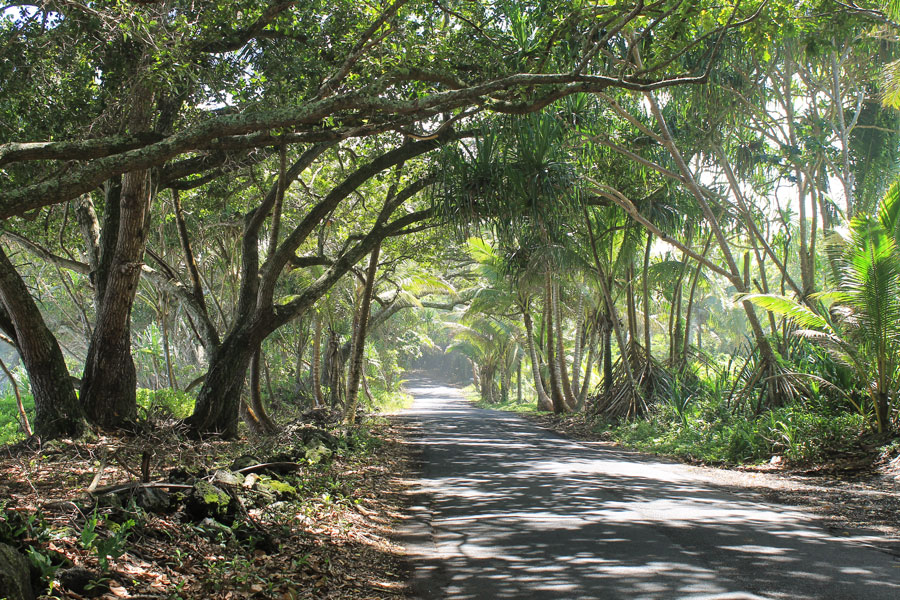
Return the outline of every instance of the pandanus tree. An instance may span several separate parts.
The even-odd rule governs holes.
[[[447,347],[447,352],[459,352],[467,356],[472,363],[476,384],[483,399],[488,402],[495,403],[508,396],[511,367],[520,355],[519,332],[513,323],[501,317],[489,316],[477,313],[469,313],[464,316],[459,323],[454,326],[453,342]]]
[[[871,400],[878,432],[895,429],[893,413],[900,388],[900,183],[894,183],[883,197],[875,216],[858,216],[851,222],[849,236],[840,243],[834,262],[835,279],[831,290],[813,296],[822,303],[817,309],[785,296],[765,295],[748,296],[749,300],[766,309],[783,315],[799,328],[795,333],[821,344],[839,360],[853,367],[857,374],[860,387],[866,391]]]
[[[558,106],[552,110],[508,120],[497,130],[483,132],[471,146],[459,145],[444,155],[444,176],[436,207],[444,219],[454,224],[460,234],[464,235],[474,228],[489,230],[503,252],[509,254],[518,271],[541,274],[544,312],[542,325],[547,341],[546,347],[549,387],[546,391],[556,412],[564,412],[574,407],[576,401],[564,364],[565,357],[562,347],[562,315],[559,302],[561,270],[569,253],[566,242],[570,238],[572,220],[579,215],[580,199],[574,165],[569,159],[568,132]],[[530,295],[526,294],[520,303],[527,328],[531,329]]]
[[[521,319],[524,330],[522,334],[529,361],[539,410],[553,411],[553,403],[545,385],[546,377],[542,371],[546,355],[543,348],[535,339],[535,330],[533,312],[534,298],[544,289],[544,277],[541,269],[534,268],[523,256],[522,252],[504,256],[481,238],[472,238],[468,241],[469,253],[476,262],[475,269],[482,283],[474,291],[469,306],[469,312],[491,314],[505,314],[509,320]]]

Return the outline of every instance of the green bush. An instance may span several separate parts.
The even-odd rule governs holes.
[[[25,437],[20,427],[18,409],[15,395],[11,391],[0,397],[0,445],[17,442]],[[33,425],[34,413],[34,401],[32,395],[23,393],[22,396],[22,401],[29,419]]]
[[[704,398],[686,406],[682,404],[678,407],[671,403],[660,405],[644,419],[615,425],[608,430],[611,437],[622,444],[644,451],[670,455],[713,464],[763,462],[778,454],[793,462],[806,462],[824,459],[830,454],[839,453],[853,448],[866,427],[865,418],[860,414],[831,410],[828,406],[815,404],[797,404],[770,410],[756,417],[724,410],[723,403],[713,398]]]
[[[195,399],[192,395],[183,391],[168,389],[153,390],[142,388],[137,390],[137,406],[144,411],[145,416],[155,416],[172,417],[180,419],[187,418],[193,411]]]
[[[394,412],[408,408],[413,404],[413,397],[402,390],[391,391],[375,388],[370,390],[371,391],[374,402],[370,401],[365,394],[360,391],[360,399],[367,408],[375,412]]]

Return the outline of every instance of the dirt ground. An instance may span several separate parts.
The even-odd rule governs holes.
[[[289,452],[294,439],[301,435],[306,426],[285,428],[270,440],[213,441],[195,442],[173,432],[131,436],[104,436],[88,441],[56,441],[37,449],[0,449],[0,534],[18,536],[17,544],[24,552],[30,545],[50,560],[52,590],[44,578],[41,598],[217,599],[381,599],[405,597],[407,575],[402,548],[393,541],[394,525],[402,516],[409,459],[401,428],[381,417],[372,422],[360,448],[339,448],[331,459],[315,465],[293,458],[303,466],[287,475],[260,476],[270,487],[220,483],[215,479],[241,456],[268,457]],[[141,483],[142,458],[148,454],[150,482],[158,485],[173,481],[178,470],[199,473],[241,501],[233,524],[190,518],[183,504],[172,502],[163,510],[135,510],[133,503],[120,507],[107,505],[99,492],[115,483]],[[119,556],[114,549],[106,570],[98,560],[102,543],[114,543],[119,522],[128,517],[135,519]],[[271,488],[279,478],[293,489]],[[95,541],[90,536],[92,521],[98,534]],[[96,581],[75,581],[79,574]]]

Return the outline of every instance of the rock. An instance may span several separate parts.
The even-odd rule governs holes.
[[[202,520],[199,524],[199,527],[206,532],[212,540],[220,534],[227,538],[232,537],[234,532],[230,527],[208,517]]]
[[[196,482],[185,502],[185,512],[195,521],[201,521],[205,518],[212,518],[222,523],[231,524],[235,518],[237,506],[233,497],[221,489],[205,481],[201,480]]]
[[[88,597],[98,597],[109,591],[108,583],[104,581],[100,574],[94,571],[81,567],[74,567],[57,572],[57,578],[61,585],[68,590],[77,594]]]
[[[247,475],[242,483],[242,487],[248,489],[252,489],[259,479],[259,475],[255,473],[250,473],[252,474]]]
[[[332,451],[337,449],[339,445],[339,441],[335,436],[328,432],[317,428],[304,428],[298,434],[304,446],[310,447],[317,442],[323,445]]]
[[[135,504],[147,512],[156,513],[162,513],[168,511],[171,505],[171,498],[169,493],[162,489],[156,488],[139,488],[135,490],[134,497]]]
[[[0,597],[9,600],[34,600],[35,597],[31,586],[29,561],[14,547],[0,543]]]
[[[242,455],[234,460],[229,467],[231,471],[237,471],[244,468],[259,464],[266,461],[261,461],[258,457],[251,455]]]
[[[326,446],[320,439],[314,439],[306,447],[304,456],[310,464],[316,464],[331,457],[333,453],[332,449]]]
[[[271,478],[264,483],[281,498],[296,496],[297,492],[296,488],[292,485],[277,479]]]
[[[196,480],[205,477],[206,472],[201,470],[197,471],[192,471],[181,467],[177,467],[170,470],[167,478],[169,482],[174,483],[192,484]]]
[[[322,407],[324,408],[315,408],[305,412],[301,416],[301,420],[305,422],[313,422],[322,425],[337,423],[340,423],[343,418],[342,412],[338,411]]]
[[[227,470],[218,470],[213,473],[212,482],[227,485],[238,486],[242,484],[245,479],[244,475]]]

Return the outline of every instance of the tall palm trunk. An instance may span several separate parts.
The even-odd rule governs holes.
[[[559,286],[558,282],[552,282],[551,287],[554,315],[554,320],[556,328],[556,362],[558,373],[558,377],[561,384],[566,411],[573,409],[576,403],[576,399],[573,393],[566,363],[563,334],[562,320],[559,297]]]
[[[553,410],[553,405],[552,401],[546,392],[542,382],[540,371],[540,363],[535,347],[532,317],[528,308],[527,304],[523,310],[523,319],[526,330],[526,344],[530,357],[535,388],[537,395],[537,404],[538,410],[545,411],[549,411]]]
[[[749,291],[745,285],[729,244],[715,214],[706,199],[705,195],[696,182],[694,175],[677,146],[660,108],[655,95],[651,92],[645,92],[644,96],[648,102],[650,110],[658,124],[661,132],[662,142],[671,155],[683,177],[687,187],[701,208],[707,223],[716,239],[718,247],[727,266],[728,278],[739,293],[745,293]],[[769,372],[778,364],[773,349],[761,325],[752,303],[745,299],[741,304],[744,309],[760,354],[762,369]],[[777,382],[770,378],[766,387],[768,403],[776,402],[776,388]]]
[[[565,398],[561,383],[561,372],[556,353],[555,335],[553,289],[549,269],[545,274],[545,305],[546,309],[547,355],[550,379],[551,392],[550,396],[553,403],[553,409],[555,413],[560,414],[566,412]]]
[[[612,329],[616,336],[623,368],[630,386],[634,394],[640,397],[640,391],[636,382],[628,355],[626,341],[620,325],[615,305],[610,288],[611,279],[607,275],[600,260],[592,225],[586,208],[583,207],[583,214],[588,231],[593,256],[597,273],[597,279],[600,285]],[[612,371],[610,342],[607,334],[605,353],[605,362],[604,369],[606,392],[610,391],[612,383]]]
[[[586,364],[584,377],[582,382],[577,401],[577,410],[582,411],[584,407],[589,389],[592,376],[594,362],[596,357],[597,343],[597,330],[596,327],[592,329],[588,343],[588,355]]]
[[[685,315],[685,332],[682,351],[682,356],[686,358],[688,354],[690,339],[690,331],[696,292],[702,267],[702,264],[698,262],[693,274],[691,282],[688,303]],[[705,258],[709,250],[711,244],[712,236],[708,236],[701,255]],[[698,325],[698,348],[699,350],[700,336]]]
[[[602,337],[603,341],[602,349],[603,357],[603,372],[604,394],[610,394],[613,382],[613,371],[611,351],[612,343],[612,328],[607,324],[603,329],[603,333]],[[607,312],[607,319],[611,318]]]
[[[580,389],[579,383],[581,378],[582,363],[584,358],[583,353],[586,342],[586,318],[584,312],[584,296],[579,293],[577,307],[575,329],[576,334],[575,343],[575,347],[573,355],[572,376],[572,391]]]
[[[649,365],[652,359],[651,344],[651,324],[650,317],[651,313],[650,304],[649,281],[649,274],[650,256],[653,240],[653,235],[648,232],[642,268],[642,306],[644,314],[643,324],[644,328],[644,341],[646,360]]]

